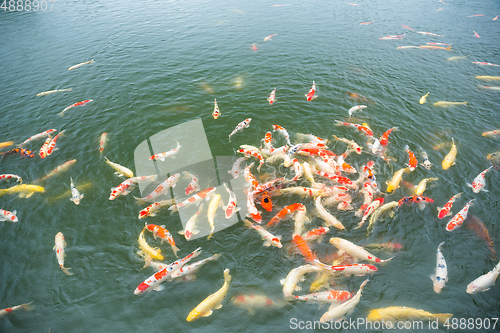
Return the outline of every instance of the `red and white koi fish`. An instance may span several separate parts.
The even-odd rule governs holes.
[[[64,130],[63,130],[54,137],[51,141],[47,149],[46,156],[50,156],[54,150],[56,145],[56,143],[59,137],[63,135],[64,135]]]
[[[375,263],[385,264],[393,258],[390,258],[385,260],[381,260],[367,251],[363,248],[352,243],[344,239],[336,237],[338,238],[331,238],[329,242],[340,250],[348,254],[353,257]]]
[[[72,159],[74,160],[70,160],[57,167],[52,171],[42,178],[34,181],[33,183],[36,183],[44,181],[67,170],[69,168],[76,163],[76,159]]]
[[[378,271],[377,267],[373,265],[367,264],[363,264],[341,265],[337,265],[329,266],[331,265],[326,265],[317,260],[314,261],[314,265],[328,272],[341,273],[347,276],[353,275],[358,276],[362,276],[368,274],[372,274]]]
[[[94,62],[93,58],[92,60],[80,63],[76,65],[72,66],[69,68],[68,69],[68,70],[72,70],[80,67],[86,64],[94,63]]]
[[[128,189],[135,184],[129,179],[127,179],[124,181],[116,187],[111,188],[111,193],[109,199],[109,200],[113,200],[120,196],[124,196],[130,193],[132,191]]]
[[[245,225],[257,231],[261,236],[264,241],[263,246],[273,246],[278,248],[282,248],[282,245],[280,241],[281,237],[282,236],[275,236],[260,226],[250,222],[249,220],[245,219],[244,220]]]
[[[495,64],[486,62],[481,62],[475,61],[471,63],[481,65],[494,66],[498,66],[496,67],[500,66],[500,65]]]
[[[441,35],[433,33],[427,32],[417,31],[417,33],[425,35],[429,35],[434,36],[444,37],[444,35]]]
[[[100,138],[99,150],[101,156],[103,151],[105,148],[107,140],[108,141],[107,137],[107,133],[102,133],[102,134]]]
[[[42,146],[39,151],[39,154],[42,159],[45,158],[46,158],[47,151],[50,143],[52,140],[52,138],[49,134],[46,140]]]
[[[58,232],[55,237],[55,245],[53,249],[56,251],[56,255],[58,262],[59,265],[65,274],[72,275],[74,274],[70,272],[69,271],[70,268],[65,268],[64,266],[64,262],[65,252],[64,250],[67,244],[66,245],[65,239],[62,233]]]
[[[234,163],[231,170],[228,171],[228,173],[232,175],[233,178],[237,178],[243,171],[243,169],[241,169],[241,162],[242,162],[247,159],[244,157],[239,157]]]
[[[373,213],[383,204],[385,198],[381,197],[380,198],[373,200],[371,204],[367,207],[363,215],[362,219],[358,225],[358,226],[353,229],[357,229],[361,227],[369,216]]]
[[[214,101],[214,110],[212,114],[213,118],[216,119],[222,114],[220,112],[219,109],[218,105],[215,98]]]
[[[337,137],[336,135],[332,135],[336,141],[340,141],[346,143],[349,147],[351,149],[357,153],[357,154],[361,154],[362,148],[354,141],[343,138]]]
[[[480,88],[488,89],[496,91],[500,91],[500,87],[496,86],[487,86],[479,85]]]
[[[343,320],[348,314],[352,312],[361,299],[361,294],[363,289],[369,280],[367,279],[361,284],[359,289],[357,293],[353,297],[347,301],[339,305],[333,304],[330,307],[328,311],[324,313],[320,319],[320,323],[332,322],[335,321],[339,322]]]
[[[130,187],[135,185],[137,182],[147,180],[152,180],[156,179],[156,175],[152,176],[148,176],[136,177],[129,178],[124,181],[118,186],[111,189],[111,193],[109,199],[109,200],[113,200],[120,196],[124,196],[130,193],[131,191]],[[173,204],[172,200],[165,200],[153,204],[144,209],[140,214],[138,218],[142,218],[148,216],[153,216],[156,214],[152,214],[156,211],[161,207],[168,204]]]
[[[237,133],[250,126],[251,118],[248,118],[238,124],[233,131],[229,135],[229,141],[231,141],[231,136]]]
[[[304,169],[303,167],[298,160],[296,158],[292,160],[295,176],[290,180],[294,181],[298,180],[304,173]]]
[[[273,36],[278,35],[276,34],[272,34],[264,38],[264,42],[265,41],[271,40]]]
[[[254,162],[251,163],[251,164],[247,166],[244,170],[244,177],[246,181],[249,185],[250,187],[249,192],[251,192],[260,185],[259,184],[259,183],[255,176],[250,171],[254,164]]]
[[[471,187],[474,193],[478,193],[482,190],[486,192],[488,192],[489,191],[484,189],[485,183],[485,175],[489,170],[493,168],[493,166],[492,166],[486,169],[478,175],[476,177],[473,181],[472,184],[467,183],[467,186]]]
[[[326,291],[308,294],[307,295],[295,296],[295,299],[304,301],[313,302],[330,303],[328,304],[335,303],[342,303],[352,298],[352,293],[347,291],[341,290],[330,290]]]
[[[373,23],[375,21],[371,20],[373,21],[365,22],[360,23],[360,25],[365,25]]]
[[[164,242],[162,241],[168,241],[176,257],[177,257],[177,253],[179,250],[175,243],[175,241],[173,237],[165,227],[164,225],[160,226],[153,224],[146,224],[146,229],[152,232],[155,238],[160,238],[162,243]]]
[[[198,256],[201,252],[201,246],[185,257],[181,259],[175,261],[160,271],[157,272],[151,276],[143,282],[135,289],[134,294],[137,295],[150,290],[161,290],[160,284],[165,280],[170,277],[172,273],[178,270],[188,262],[192,259]]]
[[[303,196],[316,197],[320,195],[326,191],[323,189],[312,188],[304,187],[290,187],[288,188],[281,189],[276,191],[276,195],[280,195],[293,194]]]
[[[415,31],[415,29],[413,29],[405,25],[403,25],[401,26],[410,30]]]
[[[269,103],[272,104],[275,102],[276,98],[275,99],[276,88],[274,88],[274,89],[271,93],[267,100],[268,100]]]
[[[260,171],[260,169],[264,163],[264,159],[262,155],[259,151],[255,150],[247,149],[241,149],[237,150],[237,153],[241,153],[245,155],[245,157],[254,157],[258,159],[259,159],[259,165],[257,168],[258,171]]]
[[[273,127],[273,131],[277,131],[283,135],[284,135],[286,141],[289,146],[291,146],[289,135],[285,128],[284,128],[279,125],[274,124]]]
[[[407,164],[409,168],[410,171],[414,171],[417,166],[418,166],[418,162],[416,158],[414,153],[410,150],[408,145],[406,145],[404,149],[408,153],[409,157],[409,161]]]
[[[452,44],[441,43],[435,42],[429,42],[431,43],[427,43],[425,44],[430,45],[445,46],[452,46]]]
[[[373,132],[366,126],[351,123],[347,122],[343,122],[336,120],[336,125],[339,126],[345,126],[354,128],[360,131],[364,134],[370,137],[373,137]]]
[[[34,302],[29,302],[31,303],[27,303],[11,307],[3,309],[0,310],[0,318],[14,311],[21,309],[28,311],[32,310],[35,307],[31,304]]]
[[[328,233],[330,229],[327,227],[319,227],[317,228],[312,230],[306,233],[302,236],[304,240],[310,242],[319,238],[323,236],[327,233]]]
[[[56,131],[56,129],[50,129],[46,131],[45,131],[30,137],[20,144],[17,146],[21,147],[24,145],[25,145],[30,142],[43,138],[50,135],[52,133]]]
[[[152,204],[140,211],[140,213],[138,217],[140,219],[150,216],[156,216],[156,213],[159,209],[168,205],[173,205],[175,200],[169,199],[165,200],[163,200]]]
[[[182,267],[171,274],[170,278],[173,279],[184,277],[187,280],[192,280],[195,276],[195,274],[202,266],[211,261],[216,260],[222,255],[218,254],[214,254],[214,255],[210,257],[196,262],[190,265],[187,265]]]
[[[313,82],[312,86],[307,94],[305,95],[307,99],[307,101],[311,101],[318,96],[314,94],[316,93],[316,87],[314,79]]]
[[[177,147],[172,149],[168,151],[163,153],[159,153],[151,156],[150,158],[149,156],[149,160],[159,160],[163,162],[168,157],[176,158],[175,157],[175,156],[178,152],[181,147],[181,146],[177,140]]]
[[[480,35],[475,31],[473,31],[474,35],[476,38],[480,38]]]
[[[189,195],[194,192],[199,190],[199,181],[197,176],[186,171],[183,171],[183,174],[186,179],[191,179],[189,184],[188,185],[185,190],[185,194],[188,195]]]
[[[271,132],[267,132],[265,135],[264,139],[260,140],[264,142],[264,148],[268,150],[269,150],[273,149],[272,142],[272,134]]]
[[[495,137],[499,135],[500,135],[500,129],[496,130],[485,132],[482,133],[482,136],[489,137]]]
[[[231,218],[239,209],[237,209],[236,204],[237,206],[237,201],[236,196],[233,191],[231,191],[225,182],[223,184],[225,188],[229,195],[228,205],[222,208],[225,210],[225,214],[226,218],[227,219]]]
[[[441,219],[447,216],[451,215],[451,209],[455,200],[461,196],[462,192],[459,193],[451,197],[448,202],[443,206],[445,207],[439,207],[437,208],[439,212],[438,214],[438,218]]]
[[[186,224],[184,230],[179,231],[179,234],[184,235],[184,236],[186,240],[190,240],[192,236],[198,234],[199,230],[195,228],[198,217],[202,211],[204,206],[203,203],[201,203],[197,212],[191,216],[191,217]]]
[[[352,114],[357,111],[367,108],[367,106],[365,105],[357,105],[353,107],[348,110],[349,117],[352,117]]]
[[[382,146],[386,146],[388,143],[388,138],[391,132],[395,130],[398,130],[398,127],[393,127],[389,129],[381,136],[380,143]]]
[[[468,18],[473,17],[481,17],[486,15],[482,14],[475,14],[473,15],[467,16]]]
[[[403,35],[390,35],[378,38],[381,40],[396,40],[396,39],[398,40],[403,38],[404,37],[404,33]]]
[[[358,186],[350,179],[346,177],[339,175],[329,174],[325,172],[317,171],[315,172],[321,176],[336,182],[347,187],[354,189],[358,189]]]
[[[15,210],[11,212],[6,210],[0,209],[0,221],[7,221],[14,222],[18,222],[18,219],[16,215],[17,213]]]
[[[20,176],[12,174],[1,174],[0,176],[0,180],[9,179],[16,179],[21,185],[22,183],[22,178]]]
[[[116,163],[109,161],[105,156],[106,163],[116,170],[115,174],[121,177],[124,176],[131,178],[134,177],[134,176],[133,172],[129,169],[123,166]]]
[[[355,6],[359,6],[359,4],[351,3],[347,3],[347,4]]]
[[[135,197],[135,198],[138,202],[139,203],[151,202],[156,200],[156,198],[157,198],[163,194],[168,193],[169,188],[175,188],[176,184],[180,178],[180,173],[177,173],[169,177],[155,188],[148,196],[141,198],[139,198]]]
[[[299,210],[304,208],[305,206],[301,203],[295,203],[285,207],[273,217],[270,221],[267,226],[270,227],[275,225],[282,220],[288,218],[292,215]]]
[[[78,106],[83,106],[93,101],[94,100],[83,100],[85,101],[78,102],[73,104],[69,106],[64,109],[63,110],[63,111],[58,114],[61,116],[63,116],[65,111],[66,111],[71,108]]]
[[[254,44],[251,45],[253,51],[258,51],[258,49],[256,45]]]
[[[469,208],[471,204],[475,199],[472,199],[447,223],[446,228],[447,231],[452,231],[456,229],[461,226],[467,217]]]
[[[494,20],[495,22],[497,20],[499,16],[498,15],[492,19]]]
[[[255,222],[261,224],[262,220],[262,217],[258,209],[256,208],[253,195],[250,191],[247,195],[247,205],[248,215],[246,216],[250,216]]]

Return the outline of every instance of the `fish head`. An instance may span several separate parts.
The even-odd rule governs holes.
[[[478,285],[477,287],[474,283],[470,283],[467,287],[466,292],[469,294],[474,294],[478,292]]]

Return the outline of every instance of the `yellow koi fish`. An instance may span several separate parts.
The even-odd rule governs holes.
[[[16,185],[7,189],[0,189],[0,196],[4,195],[5,194],[13,194],[18,193],[20,198],[27,198],[31,197],[34,193],[44,193],[45,189],[43,187],[35,185],[23,184],[21,185]]]
[[[450,166],[455,164],[455,162],[457,151],[456,145],[454,144],[454,140],[452,137],[452,146],[449,153],[446,155],[442,163],[442,167],[444,171],[445,170],[449,169]]]
[[[116,163],[109,161],[105,156],[106,162],[106,163],[116,170],[115,174],[116,174],[119,176],[125,176],[129,178],[135,177],[134,176],[133,172],[129,169]]]
[[[475,78],[477,79],[484,80],[500,80],[500,76],[476,76]]]
[[[224,271],[224,283],[222,287],[216,292],[210,295],[206,298],[193,309],[188,315],[187,320],[189,322],[193,321],[202,317],[210,316],[213,312],[214,309],[218,309],[222,307],[222,303],[227,293],[231,279],[232,278],[229,274],[229,269],[226,268]]]
[[[424,104],[426,101],[426,99],[430,92],[428,92],[428,93],[422,96],[419,101],[420,104]]]
[[[161,253],[161,249],[157,248],[153,248],[147,243],[145,238],[144,236],[144,232],[145,228],[144,228],[139,236],[138,240],[139,246],[142,249],[138,253],[146,258],[152,259],[163,260],[164,258],[162,254]]]
[[[8,147],[14,144],[14,142],[12,141],[8,141],[10,142],[4,142],[0,143],[0,149],[3,148]]]
[[[371,310],[367,318],[368,321],[378,321],[382,320],[391,321],[399,321],[414,320],[418,319],[422,320],[437,319],[442,323],[451,318],[453,315],[448,313],[438,314],[434,314],[421,309],[417,309],[409,307],[394,306],[390,307]]]
[[[448,107],[452,107],[456,105],[468,105],[468,103],[466,102],[455,102],[443,101],[439,101],[435,103],[432,105],[445,108]]]
[[[427,179],[423,179],[418,185],[415,191],[415,194],[418,195],[422,195],[423,193],[426,189],[426,185],[428,181],[436,181],[439,179],[437,178],[425,178]]]
[[[399,188],[399,184],[401,181],[403,172],[408,173],[410,172],[410,170],[407,166],[406,168],[403,168],[395,172],[391,181],[387,182],[387,184],[388,186],[386,191],[390,193],[391,192],[392,192],[398,188]]]

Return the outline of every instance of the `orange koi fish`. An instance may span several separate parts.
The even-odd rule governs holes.
[[[418,162],[416,158],[414,153],[410,150],[408,145],[406,145],[404,149],[408,153],[409,157],[409,161],[407,165],[408,165],[410,171],[414,171],[417,166],[418,166]]]
[[[439,207],[437,208],[439,212],[438,214],[438,218],[441,219],[447,216],[451,215],[451,213],[450,211],[452,207],[455,200],[461,196],[462,192],[460,192],[449,199],[449,201],[443,206],[445,207]]]
[[[380,143],[382,146],[386,146],[388,143],[388,138],[392,131],[397,130],[398,130],[398,127],[393,127],[389,129],[381,136]]]
[[[299,235],[295,234],[297,235],[294,235],[292,240],[295,244],[301,253],[306,259],[308,261],[314,261],[316,258],[316,256],[312,251],[305,240]]]
[[[316,87],[315,82],[313,79],[313,83],[311,88],[307,94],[305,95],[307,99],[307,101],[310,101],[317,97],[315,94],[316,92]]]
[[[166,241],[170,244],[175,255],[177,257],[178,248],[175,244],[174,238],[173,237],[165,227],[164,225],[160,226],[153,224],[146,224],[146,229],[152,232],[155,238],[160,238],[161,242]]]
[[[282,220],[288,218],[297,211],[304,208],[305,207],[303,204],[299,203],[294,203],[284,208],[273,217],[268,224],[269,227],[275,225]]]
[[[305,241],[309,241],[309,242],[317,239],[320,237],[324,236],[325,234],[329,232],[330,229],[327,227],[319,227],[317,228],[312,230],[304,234],[303,238]]]

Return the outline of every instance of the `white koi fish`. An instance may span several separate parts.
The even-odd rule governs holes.
[[[68,70],[72,70],[80,67],[86,64],[90,64],[95,62],[94,61],[92,58],[92,60],[85,62],[80,63],[76,65],[72,66],[69,68],[68,69]]]
[[[202,266],[211,261],[216,260],[222,255],[218,254],[214,254],[214,255],[210,257],[203,260],[198,261],[190,265],[184,266],[172,273],[170,277],[172,279],[181,278],[181,277],[185,279],[190,280],[194,279],[195,275],[195,274]]]
[[[271,233],[260,226],[252,223],[248,220],[244,218],[244,222],[247,227],[252,228],[258,232],[261,236],[261,237],[264,241],[263,246],[267,247],[272,246],[279,248],[283,248],[280,240],[282,236],[276,236],[272,234]]]
[[[46,180],[65,171],[69,168],[76,163],[76,159],[74,159],[69,161],[68,161],[57,167],[52,171],[42,178],[35,181],[32,183],[38,183]]]
[[[194,192],[199,190],[200,189],[199,184],[199,177],[194,174],[192,174],[186,171],[183,171],[183,176],[184,174],[185,179],[190,179],[190,183],[188,185],[185,190],[185,194],[188,195],[189,195]]]
[[[357,293],[349,300],[337,306],[335,303],[332,304],[327,312],[322,315],[320,322],[323,323],[330,321],[340,321],[344,320],[345,316],[352,312],[360,300],[362,291],[364,287],[368,282],[370,280],[365,280],[361,285]]]
[[[447,216],[451,215],[451,209],[455,200],[461,196],[462,192],[460,192],[449,199],[449,200],[445,205],[444,207],[439,207],[437,208],[439,212],[438,214],[438,218],[441,219]]]
[[[157,198],[163,194],[166,194],[170,188],[175,188],[176,184],[180,178],[180,173],[177,173],[169,177],[155,188],[148,196],[141,198],[135,198],[138,202],[139,203],[152,202],[156,200]]]
[[[353,117],[352,116],[353,113],[366,108],[368,107],[364,105],[357,105],[349,109],[349,112],[348,110],[349,117]]]
[[[0,310],[0,318],[14,311],[21,309],[28,311],[32,310],[35,307],[31,304],[34,302],[29,302],[31,303],[27,303],[11,307],[3,309]]]
[[[193,195],[179,204],[174,205],[168,208],[173,212],[177,212],[179,208],[186,207],[191,204],[197,203],[203,199],[209,200],[215,191],[216,189],[215,187],[212,187],[205,189]]]
[[[100,143],[99,148],[100,154],[101,156],[103,151],[105,148],[107,140],[108,141],[107,137],[107,133],[102,133],[101,137],[100,138]]]
[[[163,153],[159,153],[151,156],[150,158],[149,156],[149,160],[159,160],[163,162],[168,157],[175,158],[174,154],[175,155],[176,155],[181,147],[178,141],[177,142],[177,147],[172,149],[168,151]]]
[[[281,281],[283,285],[283,292],[285,299],[291,299],[295,297],[293,294],[294,291],[300,291],[301,287],[296,284],[302,279],[305,274],[312,272],[319,272],[322,270],[314,265],[306,264],[308,265],[303,265],[291,270],[284,280]]]
[[[237,178],[243,171],[242,167],[241,169],[241,163],[247,158],[243,157],[239,157],[234,163],[231,170],[228,171],[228,173],[232,175],[233,178]]]
[[[330,290],[326,291],[308,294],[307,295],[295,296],[295,300],[300,300],[310,302],[314,302],[327,303],[331,304],[335,303],[337,304],[342,303],[352,298],[352,293],[347,291],[341,290]]]
[[[470,294],[474,294],[479,292],[483,292],[489,290],[491,286],[493,286],[496,280],[500,273],[500,261],[494,269],[487,273],[479,277],[470,283],[467,287],[466,292]]]
[[[198,256],[201,252],[201,246],[185,257],[181,259],[175,261],[170,264],[166,267],[151,276],[143,282],[138,285],[134,292],[135,295],[138,295],[147,291],[154,290],[160,290],[163,288],[160,285],[163,281],[170,277],[172,273],[178,270],[184,265],[192,259]]]
[[[318,216],[325,220],[328,224],[337,228],[337,229],[344,230],[345,228],[342,223],[325,209],[321,204],[321,195],[319,195],[315,200],[315,205],[317,212]]]
[[[18,219],[16,215],[17,213],[15,210],[11,212],[6,210],[0,209],[0,221],[7,221],[14,222],[18,222]]]
[[[70,176],[70,188],[72,197],[69,199],[75,203],[75,205],[79,205],[80,201],[84,196],[83,194],[80,194],[73,182],[72,178]]]
[[[236,208],[237,202],[236,195],[229,188],[225,182],[223,184],[225,188],[229,195],[228,205],[222,208],[225,210],[225,214],[226,218],[227,219],[231,218],[239,209]]]
[[[233,131],[229,135],[229,141],[231,141],[231,136],[237,133],[250,126],[251,118],[248,118],[238,124]]]
[[[109,161],[105,156],[106,163],[116,170],[115,174],[121,177],[123,176],[130,177],[128,178],[134,177],[134,176],[133,172],[129,169],[116,163]]]
[[[304,230],[304,227],[305,223],[309,223],[312,221],[307,217],[307,213],[306,206],[303,205],[298,208],[293,218],[295,223],[294,224],[294,231],[293,235],[302,235]]]
[[[51,136],[49,135],[58,130],[54,129],[50,129],[46,131],[45,131],[30,137],[20,144],[19,145],[20,147],[27,144],[28,143],[33,141],[38,140],[47,136]]]
[[[276,88],[274,88],[274,89],[271,93],[267,100],[268,100],[268,102],[272,105],[276,100],[275,96],[276,90]]]
[[[385,260],[381,260],[367,251],[363,248],[352,243],[344,239],[336,237],[338,238],[331,238],[329,242],[336,247],[341,251],[347,253],[353,257],[368,261],[370,262],[384,264],[391,260],[391,258]]]
[[[35,96],[44,96],[58,92],[63,92],[72,91],[72,88],[66,88],[64,89],[59,89],[51,90],[40,93],[39,93]]]
[[[184,235],[185,239],[187,240],[191,239],[192,236],[198,234],[199,230],[195,228],[197,219],[203,209],[203,203],[202,203],[199,208],[197,212],[189,219],[185,226],[184,230],[179,231],[179,234]]]
[[[428,92],[420,98],[419,103],[422,104],[426,103],[426,99],[430,92]]]
[[[441,246],[445,243],[443,242],[439,244],[437,251],[437,258],[436,265],[435,274],[431,275],[430,277],[433,282],[434,291],[439,294],[443,288],[444,288],[445,284],[448,280],[447,273],[447,267],[445,259],[441,251]]]
[[[207,239],[209,239],[212,237],[215,230],[215,224],[214,220],[217,209],[220,205],[221,201],[220,202],[221,196],[220,194],[215,194],[212,198],[209,204],[209,206],[207,210],[207,217],[209,224],[211,228],[211,231]]]
[[[425,168],[430,171],[432,164],[429,159],[427,153],[423,150],[421,150],[421,153],[423,160],[422,164],[421,162],[420,164]]]
[[[65,268],[64,265],[65,250],[64,250],[67,244],[66,245],[65,239],[62,233],[58,232],[55,237],[55,245],[53,249],[56,253],[56,257],[59,265],[65,274],[72,275],[74,274],[70,272],[69,271],[70,268]]]
[[[417,33],[425,35],[429,35],[434,36],[444,37],[444,35],[441,35],[433,33],[427,32],[417,31]]]
[[[278,35],[276,34],[272,34],[264,38],[264,42],[265,41],[271,40],[273,36]]]
[[[254,200],[253,192],[249,192],[247,195],[247,205],[248,215],[246,216],[249,216],[256,222],[260,224],[262,221],[262,217],[258,209],[256,208]]]
[[[478,193],[482,190],[483,191],[488,192],[488,190],[484,189],[485,183],[485,175],[489,170],[493,168],[493,166],[491,166],[476,176],[472,183],[472,184],[467,183],[467,186],[471,187],[474,193]]]
[[[224,283],[222,287],[216,292],[210,295],[206,298],[191,311],[188,316],[186,320],[189,322],[193,321],[202,317],[210,316],[213,312],[214,309],[218,309],[222,307],[222,303],[227,293],[231,279],[231,275],[229,275],[229,269],[226,268],[224,271]]]

